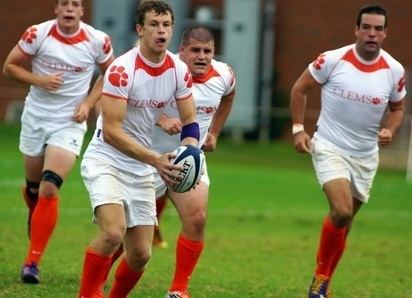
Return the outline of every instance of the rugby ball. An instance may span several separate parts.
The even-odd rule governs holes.
[[[177,148],[172,152],[176,155],[171,161],[172,164],[181,166],[182,168],[179,172],[180,179],[176,179],[174,183],[168,186],[169,189],[175,192],[182,193],[188,191],[194,187],[200,180],[202,173],[203,169],[203,165],[205,158],[204,153],[197,147],[190,145],[182,145]]]

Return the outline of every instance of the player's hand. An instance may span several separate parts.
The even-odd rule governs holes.
[[[209,133],[208,133],[205,141],[201,149],[206,152],[211,152],[215,151],[217,144],[217,138],[213,135]]]
[[[303,131],[296,133],[294,136],[294,146],[297,152],[302,153],[311,153],[311,140],[309,136],[305,131]]]
[[[166,153],[158,157],[155,162],[154,166],[162,179],[166,184],[167,186],[171,186],[175,181],[176,179],[180,179],[179,173],[182,168],[181,166],[174,165],[169,161],[176,156],[174,153]]]
[[[49,75],[40,77],[40,79],[37,85],[42,88],[46,89],[45,90],[53,92],[53,91],[57,91],[64,82],[63,76],[63,72],[58,72]]]
[[[92,105],[91,107],[87,102],[84,101],[77,106],[76,105],[75,111],[72,117],[72,120],[76,122],[81,123],[87,120],[89,114],[91,109],[92,109]]]
[[[390,130],[386,128],[383,128],[379,131],[378,136],[378,142],[379,146],[385,146],[391,143],[392,139],[393,136],[391,131]]]
[[[180,133],[182,129],[182,125],[180,119],[176,118],[169,117],[164,114],[161,114],[158,119],[156,125],[160,127],[162,130],[170,135],[174,135]]]

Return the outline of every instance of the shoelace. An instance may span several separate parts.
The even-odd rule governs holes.
[[[324,276],[318,276],[320,277],[315,277],[315,279],[311,287],[311,292],[313,292],[319,294],[320,294],[321,288],[326,285],[324,284],[327,282],[327,278]]]

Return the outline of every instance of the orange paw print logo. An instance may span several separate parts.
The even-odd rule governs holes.
[[[313,62],[313,67],[318,70],[320,70],[322,68],[322,64],[326,63],[324,58],[325,54],[320,54],[322,55],[319,55],[317,59]]]
[[[400,80],[398,83],[398,87],[397,91],[400,92],[404,89],[406,83],[406,79],[405,74]]]
[[[103,46],[103,52],[106,54],[108,54],[111,50],[112,49],[111,40],[109,37],[105,37],[105,40]]]
[[[110,68],[110,72],[108,76],[108,79],[111,84],[116,87],[120,87],[120,86],[124,87],[128,85],[128,74],[124,72],[125,70],[126,69],[122,66],[117,66],[115,65]]]
[[[186,86],[189,88],[191,88],[193,84],[193,82],[191,74],[188,71],[185,75],[184,80],[186,82]]]
[[[30,27],[24,32],[21,38],[24,42],[30,43],[30,44],[34,42],[34,41],[37,37],[37,28],[33,27]]]
[[[376,97],[372,98],[372,104],[375,105],[379,105],[381,102],[380,98]]]

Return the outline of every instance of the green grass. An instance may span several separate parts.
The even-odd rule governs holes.
[[[205,250],[191,280],[190,290],[194,298],[211,297],[223,298],[238,297],[304,297],[312,276],[321,222],[327,210],[327,204],[317,182],[308,156],[295,153],[291,144],[277,142],[266,145],[251,143],[238,145],[223,141],[219,145],[217,152],[208,156],[208,170],[212,179]],[[41,282],[38,286],[22,285],[19,281],[19,271],[27,249],[26,220],[26,209],[20,196],[20,186],[23,182],[22,158],[18,150],[18,127],[4,126],[0,127],[1,156],[0,163],[0,297],[76,297],[83,259],[84,249],[97,232],[97,228],[91,223],[91,212],[88,197],[79,174],[79,163],[62,187],[59,220],[58,225],[41,264]],[[405,184],[405,172],[380,169],[376,178],[370,203],[360,211],[350,236],[348,248],[337,270],[333,284],[335,296],[349,298],[412,297],[412,244],[412,186]],[[155,249],[147,270],[130,297],[163,297],[172,277],[174,258],[174,247],[180,224],[175,210],[169,203],[162,221],[163,232],[169,244],[169,250]]]

